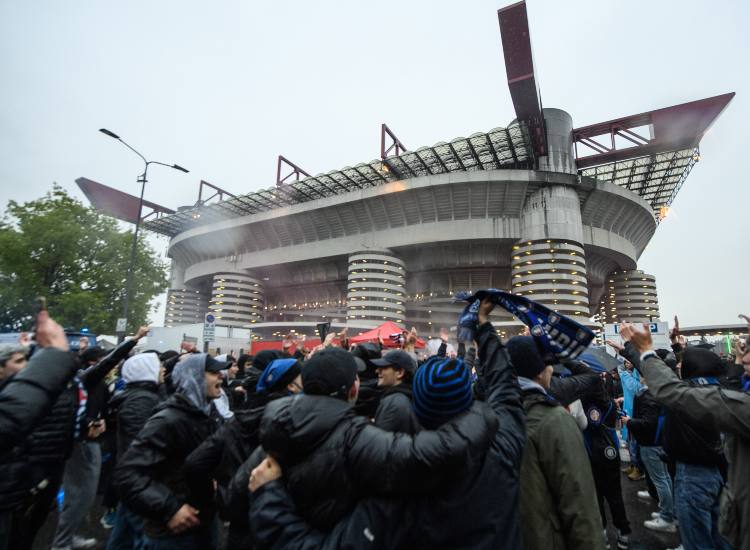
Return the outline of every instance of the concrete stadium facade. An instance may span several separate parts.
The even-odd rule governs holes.
[[[168,250],[172,261],[171,296],[186,292],[208,302],[220,325],[253,330],[255,337],[274,338],[293,325],[312,328],[315,322],[329,321],[357,332],[390,320],[408,327],[416,326],[422,335],[436,334],[439,327],[454,325],[461,306],[452,302],[454,292],[492,287],[510,289],[588,324],[611,299],[629,320],[648,320],[653,310],[625,308],[624,286],[612,284],[618,273],[632,273],[658,225],[653,205],[636,193],[612,182],[580,174],[575,162],[571,116],[558,109],[544,109],[550,154],[538,160],[537,169],[510,168],[461,170],[399,178],[377,185],[209,222],[205,221],[173,234]],[[654,278],[649,276],[648,302],[659,315]],[[509,316],[499,320],[503,331],[514,332],[516,324]],[[233,278],[240,282],[229,293],[219,280]],[[170,325],[170,307],[164,324]]]

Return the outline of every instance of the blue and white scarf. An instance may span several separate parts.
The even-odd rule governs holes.
[[[469,302],[459,317],[457,334],[459,342],[468,342],[473,341],[477,330],[479,305],[484,298],[488,297],[496,304],[504,308],[529,327],[531,334],[542,347],[545,352],[553,355],[559,359],[574,359],[587,348],[595,336],[591,330],[575,321],[525,297],[516,295],[496,289],[486,289],[472,294],[466,291],[457,293],[455,297],[456,301],[465,301]]]

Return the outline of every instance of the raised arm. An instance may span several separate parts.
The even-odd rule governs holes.
[[[653,351],[651,336],[648,330],[625,322],[621,327],[621,334],[633,343],[634,347],[641,353],[641,371],[651,392],[656,400],[670,408],[681,413],[698,422],[709,422],[719,430],[750,439],[750,394],[722,389],[716,386],[702,387],[693,387],[678,378]]]
[[[485,299],[479,307],[479,326],[476,337],[478,348],[479,364],[477,368],[478,377],[486,393],[486,402],[499,418],[499,427],[493,442],[493,448],[515,469],[519,469],[525,440],[525,415],[522,403],[522,394],[517,382],[516,374],[507,351],[501,342],[488,318],[489,314],[495,305]]]
[[[148,333],[149,327],[144,326],[140,327],[134,338],[120,344],[96,364],[86,369],[80,376],[81,379],[87,388],[92,388],[102,381],[109,373],[114,368],[118,365],[121,360],[125,359],[136,345],[140,339]]]
[[[51,319],[45,310],[39,314],[36,337],[38,345],[43,348],[34,354],[26,367],[10,379],[0,390],[0,441],[5,449],[12,447],[29,434],[48,412],[75,373],[77,364],[68,351],[68,342],[63,330],[56,322]]]

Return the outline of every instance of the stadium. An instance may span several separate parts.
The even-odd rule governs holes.
[[[380,158],[314,176],[280,156],[276,186],[236,197],[204,181],[200,188],[215,191],[213,196],[175,211],[148,203],[153,211],[142,220],[146,229],[169,237],[172,268],[164,326],[200,323],[208,310],[215,314],[218,325],[259,340],[275,340],[293,329],[312,333],[317,322],[327,321],[356,333],[390,320],[429,336],[444,326],[453,326],[461,306],[452,302],[454,292],[493,287],[513,290],[594,327],[598,322],[659,320],[659,309],[655,277],[638,269],[638,260],[700,156],[700,139],[733,98],[731,93],[577,128],[565,110],[543,107],[535,78],[525,3],[521,2],[498,11],[505,65],[516,118],[503,126],[415,149],[408,149],[388,126],[382,124]],[[93,204],[103,206],[110,188],[81,177],[78,182]],[[498,323],[501,332],[513,332],[518,323],[508,316]]]

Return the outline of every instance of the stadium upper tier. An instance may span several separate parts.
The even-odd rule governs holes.
[[[460,138],[377,160],[309,177],[290,183],[210,204],[200,204],[172,214],[162,215],[145,223],[147,229],[171,237],[192,228],[230,219],[333,196],[411,178],[449,173],[511,169],[534,169],[535,162],[527,128],[523,123],[513,122],[506,128],[496,128],[486,133],[476,133],[467,138]],[[636,193],[650,204],[657,215],[660,208],[670,205],[699,156],[697,148],[690,148],[617,161],[579,170],[580,175],[615,184]]]

